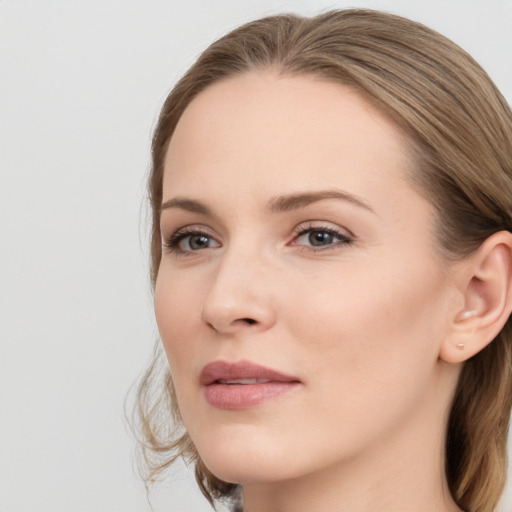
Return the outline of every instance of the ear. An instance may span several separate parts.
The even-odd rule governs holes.
[[[443,342],[440,352],[440,358],[444,361],[450,363],[460,363],[470,358],[488,345],[498,334],[505,324],[512,310],[512,233],[505,231],[500,231],[489,237],[476,252],[467,258],[459,269],[461,276],[461,290],[463,294],[464,307],[457,312],[453,320],[450,334]]]

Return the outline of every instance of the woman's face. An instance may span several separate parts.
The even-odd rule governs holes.
[[[438,357],[457,304],[451,272],[435,245],[433,206],[412,188],[407,178],[412,166],[400,131],[384,116],[348,87],[304,77],[280,77],[269,72],[253,72],[213,85],[192,101],[180,120],[166,154],[161,225],[164,248],[155,291],[157,323],[169,361],[182,419],[204,463],[221,479],[234,482],[258,482],[289,479],[349,464],[365,457],[421,449],[439,428],[455,382],[453,373]]]

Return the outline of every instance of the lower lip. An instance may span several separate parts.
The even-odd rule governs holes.
[[[256,406],[266,401],[286,394],[296,389],[300,384],[297,382],[270,382],[266,383],[244,384],[222,384],[214,383],[204,387],[204,391],[207,402],[216,408],[228,410],[241,410]]]

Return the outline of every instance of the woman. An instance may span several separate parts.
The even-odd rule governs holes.
[[[228,499],[248,512],[317,510],[418,512],[445,511],[489,512],[495,509],[506,479],[506,441],[511,404],[511,341],[510,337],[512,220],[512,113],[484,71],[456,45],[421,25],[396,16],[365,10],[346,10],[313,17],[276,16],[249,23],[211,45],[176,86],[164,104],[153,140],[153,164],[149,186],[153,217],[152,264],[156,317],[169,366],[159,350],[139,389],[139,411],[149,480],[181,456],[195,464],[197,481],[209,501]]]

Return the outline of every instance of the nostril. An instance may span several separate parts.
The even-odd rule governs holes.
[[[257,321],[251,318],[242,318],[235,320],[235,323],[241,322],[244,323],[248,325],[253,325],[257,323]],[[219,333],[219,329],[211,322],[206,322],[207,326],[211,329]]]

